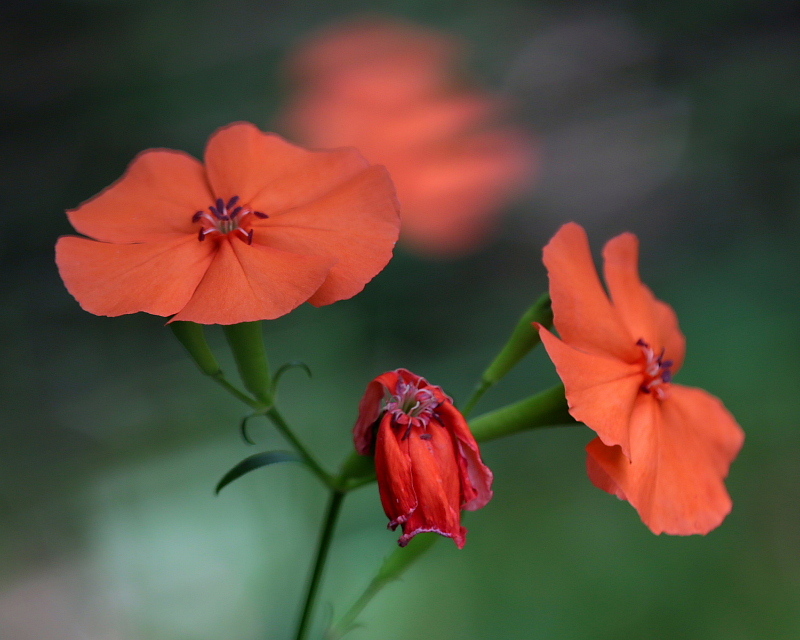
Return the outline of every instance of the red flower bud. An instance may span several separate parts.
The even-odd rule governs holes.
[[[398,542],[404,547],[416,533],[431,531],[453,538],[459,549],[466,543],[466,530],[460,523],[461,509],[476,510],[486,505],[492,496],[492,472],[482,463],[478,446],[465,419],[441,389],[403,368],[380,375],[370,383],[360,404],[359,417],[354,428],[355,448],[363,455],[374,455],[381,501],[392,531],[400,524],[404,532]]]

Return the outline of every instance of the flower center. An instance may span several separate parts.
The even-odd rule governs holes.
[[[248,244],[252,244],[253,234],[253,228],[248,228],[252,221],[253,217],[264,219],[269,217],[267,214],[237,205],[240,199],[236,194],[226,202],[222,198],[217,199],[215,205],[210,206],[208,211],[198,211],[192,217],[192,222],[201,224],[198,234],[198,240],[203,241],[209,235],[225,235],[236,234]]]
[[[414,384],[410,384],[400,381],[397,387],[396,393],[389,398],[385,410],[393,414],[395,423],[408,426],[404,439],[409,435],[412,427],[419,427],[426,428],[435,410],[440,404],[431,389],[418,389]]]
[[[659,400],[665,399],[668,395],[668,384],[672,378],[671,368],[673,365],[673,361],[664,359],[665,352],[663,348],[658,356],[646,341],[639,339],[636,344],[642,351],[644,358],[644,372],[645,378],[640,390],[645,393],[651,393]]]

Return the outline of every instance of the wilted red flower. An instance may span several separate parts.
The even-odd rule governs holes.
[[[466,543],[466,530],[460,523],[460,510],[476,510],[486,505],[492,496],[492,472],[482,463],[478,446],[465,419],[441,389],[403,368],[380,375],[370,383],[360,404],[358,419],[354,428],[354,440],[357,451],[363,455],[374,455],[381,501],[392,531],[400,524],[404,531],[398,543],[404,547],[416,533],[431,531],[453,538],[459,549]]]
[[[630,502],[653,533],[705,534],[719,525],[733,506],[723,482],[743,442],[743,432],[719,399],[699,389],[674,384],[670,381],[683,362],[686,344],[673,310],[641,283],[638,273],[638,239],[628,232],[610,240],[603,251],[605,280],[610,296],[605,293],[594,266],[585,230],[574,222],[563,226],[544,249],[544,262],[548,270],[555,325],[561,340],[540,326],[540,336],[565,386],[570,413],[599,434],[587,447],[589,477],[596,486]]]
[[[206,324],[230,324],[279,317],[306,301],[318,307],[356,295],[388,263],[399,232],[398,208],[391,180],[383,167],[371,165],[353,148],[313,153],[291,144],[276,135],[261,132],[251,123],[236,123],[218,130],[207,142],[204,165],[184,152],[162,149],[149,149],[136,157],[120,180],[67,215],[77,231],[94,239],[66,236],[58,240],[55,259],[67,288],[86,311],[99,315],[114,316],[141,311]]]
[[[530,137],[515,128],[496,124],[506,107],[500,100],[459,86],[453,68],[462,48],[455,40],[436,32],[400,22],[367,19],[332,28],[317,35],[297,51],[289,66],[297,91],[284,119],[289,131],[305,144],[316,147],[356,146],[369,160],[386,165],[397,187],[401,206],[403,240],[416,250],[433,255],[460,255],[477,247],[485,237],[504,202],[524,183],[532,180],[534,157]]]

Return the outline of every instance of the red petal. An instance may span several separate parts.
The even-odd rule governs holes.
[[[331,261],[323,257],[296,254],[254,244],[250,246],[241,240],[224,237],[218,240],[218,249],[214,259],[190,300],[172,320],[186,320],[206,324],[231,324],[279,317],[289,312],[307,300],[319,287],[324,280],[331,266]]]
[[[254,225],[256,243],[298,253],[326,256],[335,262],[325,282],[309,301],[317,307],[351,297],[360,291],[389,261],[399,233],[400,222],[394,188],[384,167],[373,166],[359,173],[312,202],[296,208],[276,214]]]
[[[365,393],[359,405],[359,414],[353,430],[356,450],[363,455],[368,455],[372,454],[374,436],[373,427],[380,414],[381,403],[387,391],[394,392],[397,383],[398,373],[393,371],[383,374],[369,383]]]
[[[651,290],[640,281],[638,270],[639,244],[637,237],[630,233],[625,233],[610,240],[606,245],[603,253],[605,278],[613,303],[629,332],[636,340],[643,339],[650,345],[657,354],[664,348],[665,358],[673,361],[673,374],[679,369],[683,361],[685,352],[685,339],[678,326],[677,318],[670,306],[656,299]]]
[[[115,316],[142,311],[161,316],[169,316],[181,310],[193,294],[212,260],[214,248],[210,243],[201,243],[193,236],[180,236],[158,242],[138,244],[114,244],[70,236],[59,238],[56,247],[56,260],[60,274],[67,288],[85,310],[96,315]]]
[[[493,478],[493,472],[482,462],[478,445],[463,415],[450,402],[445,402],[437,409],[443,424],[450,430],[456,441],[462,492],[461,508],[472,511],[482,508],[491,500],[493,493],[491,489]]]
[[[152,149],[143,152],[134,159],[120,179],[93,198],[67,213],[72,225],[78,232],[104,242],[125,243],[157,242],[167,240],[174,234],[196,234],[198,226],[191,221],[195,212],[206,209],[213,201],[201,163],[184,152],[161,149]]]
[[[583,351],[614,357],[627,362],[637,362],[641,357],[641,351],[634,345],[639,336],[631,336],[622,322],[601,285],[591,254],[586,233],[583,228],[574,223],[568,223],[559,230],[544,249],[544,262],[548,270],[555,326],[563,340],[568,344]]]
[[[411,465],[411,461],[408,450],[408,439],[401,441],[392,426],[390,414],[385,414],[379,426],[376,444],[375,457],[376,472],[381,500],[385,513],[390,520],[389,527],[393,529],[399,524],[404,524],[417,507],[417,498],[414,492]]]
[[[412,537],[420,532],[431,531],[453,538],[458,547],[462,548],[466,541],[466,529],[460,525],[461,494],[460,489],[460,476],[455,447],[454,439],[446,428],[432,420],[427,429],[430,439],[423,440],[415,429],[405,441],[411,458],[413,485],[418,504],[416,509],[411,512],[403,527],[404,532],[399,541],[400,546],[405,546]]]
[[[630,417],[643,380],[642,367],[605,356],[582,352],[563,342],[538,324],[541,339],[564,384],[570,413],[575,419],[585,423],[609,446],[620,445],[626,455],[630,455]]]
[[[631,461],[597,440],[587,446],[589,454],[638,511],[642,519],[653,532],[683,535],[707,533],[719,525],[731,509],[731,501],[723,483],[729,467],[742,445],[743,433],[735,420],[718,399],[700,389],[671,385],[669,397],[662,402],[642,394],[637,401],[631,420]]]
[[[312,202],[365,169],[369,165],[355,149],[313,152],[291,144],[276,134],[264,133],[251,123],[242,122],[229,125],[215,132],[209,140],[205,153],[206,169],[215,196],[226,199],[238,194],[241,202],[256,210],[270,214]]]

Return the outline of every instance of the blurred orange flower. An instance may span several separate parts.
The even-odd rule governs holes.
[[[273,134],[263,133],[250,123],[234,123],[217,131],[207,142],[204,165],[184,152],[162,149],[148,149],[135,158],[121,179],[67,215],[77,231],[93,239],[70,236],[59,238],[55,256],[64,284],[85,310],[98,315],[115,316],[141,311],[206,324],[229,324],[280,317],[307,300],[316,307],[354,296],[388,263],[399,232],[398,206],[391,181],[384,167],[372,166],[354,149],[310,153]]]
[[[743,444],[744,433],[719,399],[702,390],[674,384],[670,380],[684,360],[685,342],[673,310],[641,283],[638,273],[638,239],[628,232],[610,240],[604,248],[604,274],[610,297],[605,293],[592,260],[585,230],[575,223],[564,225],[544,249],[544,262],[548,270],[555,325],[561,339],[539,326],[541,338],[564,383],[571,414],[599,434],[587,447],[589,477],[596,486],[630,502],[653,533],[706,534],[720,524],[733,506],[723,483],[730,465]]]
[[[398,189],[401,206],[403,240],[413,249],[433,256],[460,255],[475,249],[486,237],[501,207],[518,188],[532,180],[535,161],[531,137],[514,128],[496,123],[506,107],[501,100],[458,86],[453,68],[462,55],[458,42],[441,34],[404,23],[377,19],[365,19],[326,30],[310,40],[294,54],[289,71],[297,92],[283,120],[289,131],[305,144],[316,147],[356,146],[369,160],[386,165]]]
[[[398,545],[405,546],[417,533],[431,531],[452,538],[460,549],[465,545],[467,530],[460,524],[461,510],[477,510],[486,505],[492,497],[492,473],[481,460],[479,448],[465,419],[441,388],[430,384],[423,378],[405,369],[398,369],[380,375],[369,384],[359,407],[359,416],[353,431],[356,450],[363,455],[375,455],[375,465],[381,500],[391,530],[401,525],[404,530]]]

